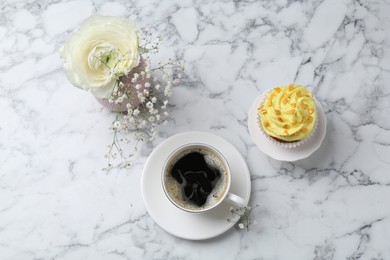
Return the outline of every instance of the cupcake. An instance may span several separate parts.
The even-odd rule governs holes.
[[[288,86],[276,87],[266,94],[263,104],[258,109],[258,114],[260,126],[264,133],[278,143],[290,148],[299,145],[303,141],[308,139],[315,130],[317,123],[317,112],[313,96],[307,89],[301,86],[291,84]],[[293,144],[295,145],[288,146],[288,144]]]

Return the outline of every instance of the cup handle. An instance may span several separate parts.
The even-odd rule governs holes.
[[[243,198],[239,196],[229,192],[226,197],[225,200],[227,202],[235,206],[240,207],[245,207],[247,203],[246,202]]]

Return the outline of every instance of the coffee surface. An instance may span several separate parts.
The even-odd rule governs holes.
[[[184,199],[192,202],[198,206],[201,206],[205,204],[209,195],[210,195],[214,188],[217,182],[221,178],[221,174],[219,170],[208,165],[205,159],[204,155],[198,152],[190,152],[178,160],[174,165],[171,171],[171,174],[176,181],[180,184],[182,191]]]

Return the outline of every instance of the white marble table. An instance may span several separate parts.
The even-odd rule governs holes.
[[[115,1],[18,1],[4,0],[0,7],[0,259],[294,259],[390,259],[390,15],[390,3],[386,1],[349,1],[329,0],[296,2],[283,0],[273,1]],[[105,165],[104,155],[112,137],[108,127],[114,115],[102,110],[91,95],[71,86],[64,74],[58,50],[70,32],[84,19],[94,13],[125,16],[141,25],[154,27],[164,35],[162,55],[178,57],[187,68],[184,80],[173,92],[170,125],[160,128],[158,139],[141,150],[133,168],[106,173],[101,170]],[[194,242],[173,237],[158,226],[148,214],[142,200],[140,183],[142,170],[149,152],[168,137],[189,130],[200,130],[218,134],[233,144],[245,158],[250,169],[252,182],[251,204],[260,204],[253,214],[258,224],[248,232],[232,229],[223,235],[207,241]],[[291,82],[308,86],[323,106],[328,120],[327,133],[322,147],[308,158],[291,163],[273,160],[258,150],[250,138],[247,128],[247,112],[253,99],[266,89]]]

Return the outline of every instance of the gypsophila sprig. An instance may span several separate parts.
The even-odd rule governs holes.
[[[153,140],[157,134],[156,127],[161,124],[166,125],[169,114],[168,110],[169,98],[172,93],[172,88],[180,82],[181,72],[184,68],[176,61],[170,58],[166,63],[159,62],[157,66],[152,67],[150,58],[150,54],[158,53],[158,45],[161,40],[160,36],[154,39],[150,39],[152,36],[147,29],[142,37],[141,44],[139,48],[141,56],[141,65],[129,72],[127,76],[118,79],[117,85],[113,90],[109,98],[116,106],[116,116],[110,129],[113,131],[113,141],[108,147],[108,151],[106,155],[108,169],[114,166],[125,167],[132,167],[131,159],[137,150],[140,143]],[[128,150],[128,144],[135,140],[135,146]],[[119,163],[114,164],[114,162],[120,159]],[[132,133],[130,137],[128,133]]]
[[[248,206],[236,208],[231,206],[230,210],[231,214],[231,218],[226,219],[229,222],[234,222],[237,221],[236,224],[236,229],[241,230],[246,229],[248,232],[251,225],[255,225],[257,224],[256,220],[253,220],[251,214],[252,213],[254,209],[258,207],[258,205],[253,206],[255,207]],[[237,220],[239,217],[238,221]]]
[[[166,124],[168,115],[168,98],[172,92],[172,87],[176,86],[180,81],[182,67],[177,61],[170,59],[166,62],[161,62],[156,66],[151,66],[151,55],[158,53],[161,36],[154,37],[149,29],[141,29],[126,18],[109,16],[94,15],[84,20],[78,28],[72,32],[60,50],[61,56],[64,60],[64,69],[69,80],[74,86],[91,92],[104,107],[116,112],[115,118],[109,127],[113,134],[113,139],[106,154],[107,162],[107,169],[117,166],[130,167],[132,158],[141,142],[153,140],[156,136],[156,127],[160,124]]]

